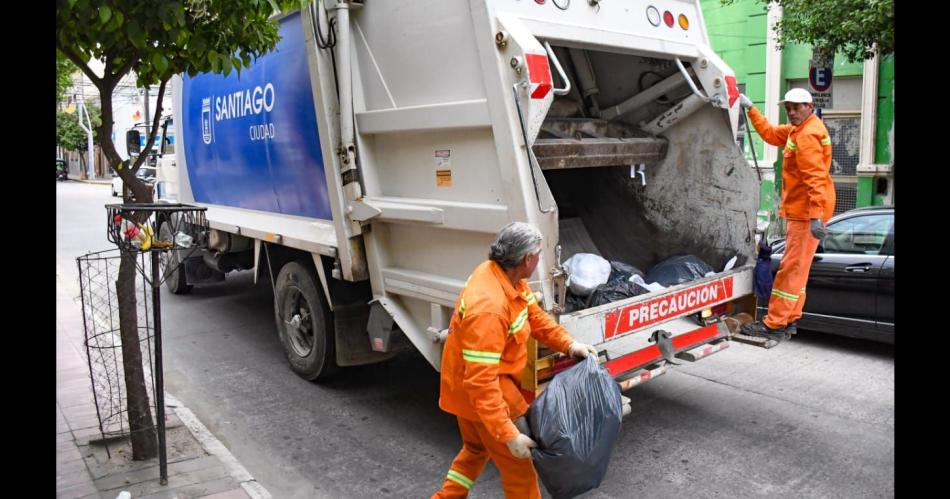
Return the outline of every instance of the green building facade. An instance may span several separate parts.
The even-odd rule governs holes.
[[[821,110],[821,116],[829,130],[833,145],[832,175],[835,182],[837,197],[836,214],[860,206],[894,204],[893,149],[894,105],[894,56],[850,63],[842,55],[836,55],[833,67],[832,106]],[[757,0],[739,0],[729,5],[722,5],[720,0],[702,0],[701,4],[712,48],[735,72],[740,88],[772,122],[787,123],[787,118],[778,101],[787,90],[797,87],[808,89],[809,62],[812,57],[812,47],[805,45],[788,45],[779,52],[768,24],[780,18],[780,8],[769,12],[764,4]],[[741,142],[746,156],[753,163],[757,162],[762,174],[760,219],[775,211],[781,186],[781,153],[779,148],[764,144],[750,125]]]

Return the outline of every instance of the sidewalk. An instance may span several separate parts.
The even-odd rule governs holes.
[[[224,446],[176,399],[166,392],[166,423],[168,482],[165,486],[159,484],[158,458],[145,461],[132,461],[128,438],[115,439],[102,444],[83,340],[82,317],[78,283],[70,283],[68,277],[57,275],[57,355],[56,498],[91,498],[114,499],[121,491],[129,491],[132,498],[229,499],[270,499],[270,494],[241,466]],[[106,444],[111,457],[107,455]]]
[[[84,183],[96,184],[101,185],[111,185],[112,183],[111,179],[69,179],[76,181]]]

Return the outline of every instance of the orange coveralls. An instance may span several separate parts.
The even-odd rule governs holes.
[[[834,185],[830,174],[832,147],[828,131],[820,119],[813,113],[797,126],[789,124],[772,127],[756,108],[752,107],[748,111],[751,122],[764,141],[774,146],[784,146],[782,173],[783,191],[779,214],[787,219],[787,233],[784,254],[774,282],[767,315],[763,322],[771,329],[780,329],[800,318],[805,301],[805,290],[813,257],[820,242],[810,232],[810,219],[820,219],[826,224],[833,214],[836,200]]]
[[[442,357],[439,406],[445,411],[457,415],[463,446],[454,460],[441,489],[433,498],[465,498],[490,457],[499,470],[505,496],[519,498],[541,498],[537,476],[531,459],[518,459],[511,454],[506,444],[520,433],[512,421],[527,412],[528,406],[519,389],[519,376],[527,361],[526,341],[529,335],[557,351],[566,353],[573,340],[563,327],[554,322],[540,306],[524,279],[515,288],[499,264],[489,260],[479,265],[474,271],[457,299]]]

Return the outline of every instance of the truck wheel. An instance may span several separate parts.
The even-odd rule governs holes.
[[[180,251],[176,250],[163,251],[160,255],[161,271],[164,276],[167,268],[172,267],[175,269],[171,274],[166,276],[165,281],[166,287],[172,294],[179,295],[186,294],[191,291],[193,286],[187,283],[185,270],[181,258]],[[167,223],[161,223],[159,230],[159,239],[166,241],[173,241],[174,237]]]
[[[280,340],[291,368],[297,374],[303,378],[312,381],[328,377],[335,368],[333,348],[334,344],[332,323],[329,319],[330,313],[314,273],[301,262],[291,261],[284,265],[276,278],[275,287],[275,318]]]

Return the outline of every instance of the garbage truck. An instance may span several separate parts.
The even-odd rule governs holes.
[[[544,234],[539,266],[529,282],[543,306],[579,341],[595,345],[605,366],[626,389],[662,374],[670,367],[652,333],[663,329],[676,357],[693,361],[730,346],[729,316],[754,312],[753,273],[758,183],[735,142],[740,109],[735,74],[711,48],[699,1],[439,0],[375,2],[325,0],[279,17],[281,39],[276,48],[236,75],[182,75],[173,79],[175,159],[162,161],[160,177],[175,201],[205,206],[210,229],[201,254],[167,253],[162,262],[171,273],[165,284],[176,295],[243,269],[273,286],[275,326],[291,370],[309,380],[345,375],[345,367],[382,361],[413,347],[438,371],[454,303],[471,271],[484,260],[498,231],[512,221],[532,222]],[[700,278],[605,304],[568,312],[564,304],[571,278],[563,263],[581,252],[647,269],[671,255],[692,254],[717,270]],[[520,383],[529,400],[572,361],[529,340],[529,361]]]

